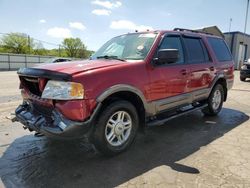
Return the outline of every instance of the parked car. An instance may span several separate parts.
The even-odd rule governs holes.
[[[248,78],[250,78],[250,59],[246,60],[241,68],[240,73],[240,80],[243,81],[244,81]]]
[[[58,57],[60,58],[57,57],[55,58],[51,58],[45,61],[44,63],[54,63],[65,62],[72,61],[72,59],[68,58],[64,58]]]
[[[216,115],[221,111],[223,103],[227,98],[228,90],[232,87],[234,77],[233,73],[234,69],[232,57],[225,41],[221,38],[213,35],[186,29],[176,29],[171,31],[136,32],[115,37],[102,46],[89,60],[58,64],[51,64],[41,65],[34,68],[23,68],[18,71],[21,84],[21,91],[24,102],[16,110],[16,119],[31,131],[35,131],[49,137],[66,138],[79,138],[87,136],[99,151],[107,155],[115,155],[127,149],[132,143],[140,127],[163,125],[170,119],[201,109],[204,114],[212,116]]]

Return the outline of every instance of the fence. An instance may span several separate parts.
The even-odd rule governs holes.
[[[27,67],[31,67],[37,64],[42,63],[51,58],[54,56],[41,56],[35,55],[17,54],[12,54],[0,53],[0,70],[16,70],[20,68]]]

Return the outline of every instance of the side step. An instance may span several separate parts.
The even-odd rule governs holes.
[[[164,124],[168,121],[170,120],[186,114],[193,112],[197,110],[203,109],[204,108],[208,106],[209,105],[205,104],[200,106],[194,107],[193,108],[183,111],[182,111],[171,116],[167,116],[166,118],[162,119],[156,119],[148,122],[147,125],[148,127],[155,126],[159,126]]]

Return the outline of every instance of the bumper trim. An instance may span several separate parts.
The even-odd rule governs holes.
[[[80,138],[86,136],[91,133],[92,128],[94,127],[93,124],[98,113],[101,107],[101,103],[98,103],[98,104],[93,113],[91,117],[87,120],[83,122],[74,121],[64,118],[62,114],[55,110],[53,110],[50,118],[49,119],[44,116],[44,115],[37,112],[33,110],[32,106],[31,106],[27,103],[25,102],[17,108],[15,112],[16,117],[16,121],[18,121],[24,125],[24,128],[28,128],[31,131],[35,131],[43,134],[49,137],[66,138]]]

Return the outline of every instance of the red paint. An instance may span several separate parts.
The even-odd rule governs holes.
[[[89,117],[91,112],[90,109],[89,102],[86,100],[75,100],[71,101],[57,101],[55,104],[55,108],[61,113],[68,119],[76,121],[81,121],[87,117]]]
[[[47,81],[48,80],[44,78],[40,78],[38,79],[39,83],[39,90],[42,92],[44,89],[46,85]]]

